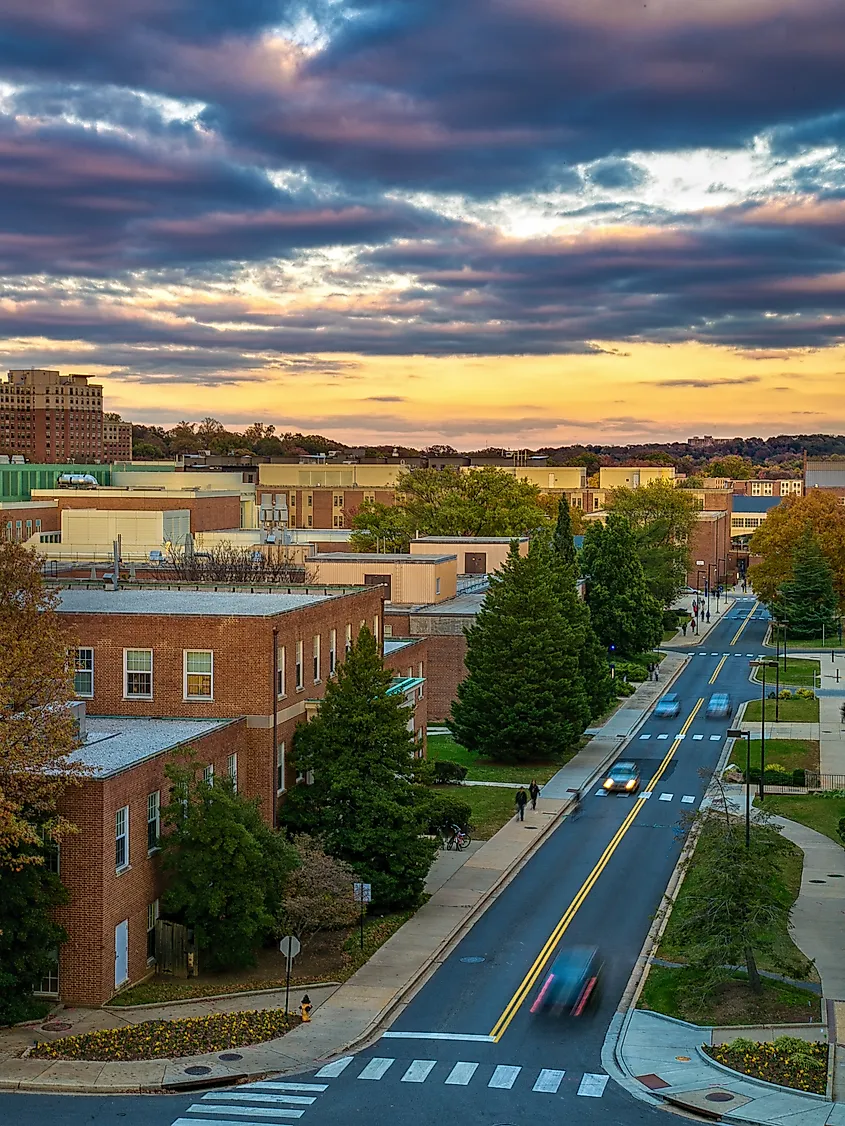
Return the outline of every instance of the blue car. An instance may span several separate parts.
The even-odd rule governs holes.
[[[654,716],[657,718],[673,718],[679,715],[680,707],[680,702],[676,693],[670,693],[665,695],[659,700],[654,709]]]
[[[710,698],[706,710],[706,718],[727,718],[732,715],[733,709],[731,698],[729,694],[723,693],[713,693]]]
[[[581,1016],[590,1004],[598,1000],[598,990],[602,969],[602,963],[598,948],[589,946],[567,948],[558,954],[536,1000],[531,1007],[531,1013],[549,1012],[556,1014],[567,1013],[572,1016]]]

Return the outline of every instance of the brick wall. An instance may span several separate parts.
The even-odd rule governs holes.
[[[58,508],[45,508],[40,505],[34,506],[23,503],[18,506],[0,508],[0,540],[9,539],[17,541],[23,541],[36,532],[52,532],[60,530],[60,517]],[[16,528],[19,521],[21,525],[20,531]],[[40,528],[36,527],[36,521],[40,521]],[[27,527],[27,521],[31,522],[31,528]]]
[[[147,853],[147,796],[160,790],[162,807],[168,803],[170,784],[164,770],[173,757],[164,752],[102,781],[89,781],[81,787],[69,789],[62,800],[61,809],[79,828],[79,832],[64,839],[61,849],[60,875],[70,893],[70,902],[56,911],[56,919],[67,929],[69,938],[60,951],[60,996],[66,1003],[101,1005],[115,992],[115,927],[124,920],[128,920],[128,984],[139,981],[151,971],[147,961],[147,907],[163,893],[165,881],[157,853]],[[249,754],[247,725],[242,719],[192,742],[200,763],[213,764],[216,777],[226,776],[228,755],[238,753],[239,786],[242,790],[241,769]],[[115,814],[125,806],[129,807],[129,867],[118,873],[115,869]]]
[[[240,495],[208,497],[140,497],[130,492],[120,495],[105,495],[93,490],[90,496],[70,496],[57,489],[55,496],[59,503],[59,509],[94,509],[104,511],[153,511],[190,510],[191,532],[239,529],[241,521]]]
[[[467,648],[466,640],[462,633],[451,635],[431,635],[427,637],[427,651],[429,674],[426,687],[427,703],[427,717],[429,721],[443,720],[450,715],[452,703],[456,697],[458,684],[463,680],[467,673],[464,661]]]

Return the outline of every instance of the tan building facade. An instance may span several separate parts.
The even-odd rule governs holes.
[[[132,423],[122,421],[118,415],[110,414],[105,414],[103,425],[103,452],[104,460],[111,462],[132,462]]]
[[[0,383],[0,453],[24,456],[27,460],[40,463],[101,462],[104,458],[102,385],[89,384],[88,377],[80,374],[61,375],[58,371],[42,369],[16,369],[8,372],[6,380]]]
[[[385,601],[395,603],[421,605],[444,602],[454,597],[457,589],[457,558],[455,554],[436,553],[422,554],[385,554],[342,552],[323,552],[306,557],[305,564],[308,569],[316,572],[316,579],[321,583],[346,585],[350,584],[381,587],[385,592]]]
[[[499,570],[509,557],[511,543],[517,542],[520,555],[527,555],[529,546],[529,537],[446,537],[424,536],[410,542],[410,552],[414,555],[423,555],[439,552],[454,552],[457,559],[457,573],[461,575],[475,574],[482,576]]]

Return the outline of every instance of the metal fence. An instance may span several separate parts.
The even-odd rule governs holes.
[[[766,793],[785,794],[827,793],[845,790],[845,775],[824,774],[808,770],[798,769],[791,772],[771,771],[766,769],[764,780],[764,789]],[[759,787],[760,775],[758,770],[751,770],[751,785],[755,788]]]

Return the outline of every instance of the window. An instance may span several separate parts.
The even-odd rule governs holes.
[[[329,665],[329,671],[330,675],[334,674],[336,670],[337,658],[337,633],[336,629],[331,629],[330,634]]]
[[[277,647],[277,697],[280,698],[286,696],[286,650],[284,646]]]
[[[53,955],[53,963],[48,971],[41,979],[38,988],[33,991],[39,994],[58,995],[59,991],[59,953],[57,948]]]
[[[124,698],[152,699],[153,693],[152,673],[153,669],[153,654],[151,650],[124,650]]]
[[[375,503],[375,492],[364,492],[363,497],[364,503]]]
[[[75,694],[80,697],[91,698],[94,694],[94,648],[76,648],[74,683]]]
[[[228,775],[231,781],[234,792],[237,792],[238,788],[238,766],[237,753],[227,755],[227,767]]]
[[[46,870],[56,875],[60,875],[60,845],[49,830],[42,829],[40,835],[43,843],[44,859],[44,866]]]
[[[351,624],[347,623],[346,627],[346,631],[345,648],[347,653],[351,649],[352,643],[352,628]]]
[[[276,755],[276,780],[277,794],[283,793],[285,789],[285,743],[283,742],[278,745]]]
[[[303,651],[303,641],[297,641],[296,646],[295,677],[296,689],[301,690],[304,686]]]
[[[384,634],[385,638],[393,636],[393,628],[391,624],[385,623],[384,628]]]
[[[208,764],[203,771],[203,781],[212,787],[214,783],[214,768],[213,764]]]
[[[335,493],[337,494],[333,494],[333,507],[337,509],[343,507],[343,494],[339,494]]]
[[[441,590],[441,580],[438,576],[435,581],[435,594],[440,596]]]
[[[147,961],[149,963],[155,960],[155,929],[156,923],[159,917],[160,909],[159,898],[148,904],[147,921]]]
[[[340,514],[333,514],[333,528],[344,528],[344,519],[342,513]]]
[[[313,517],[310,513],[306,518],[306,526],[309,528],[313,527]]]
[[[313,507],[313,494],[307,494],[306,503],[307,507]]]
[[[213,700],[213,651],[207,651],[184,651],[184,699],[189,700]]]
[[[149,794],[147,800],[147,844],[148,854],[158,849],[158,841],[160,834],[160,791],[156,791]]]
[[[319,634],[314,636],[312,643],[313,665],[313,679],[315,684],[319,683],[321,674],[320,659],[320,651],[321,639]]]
[[[124,806],[116,811],[115,818],[115,866],[117,872],[129,867],[129,837],[128,833],[129,823],[129,806]]]

